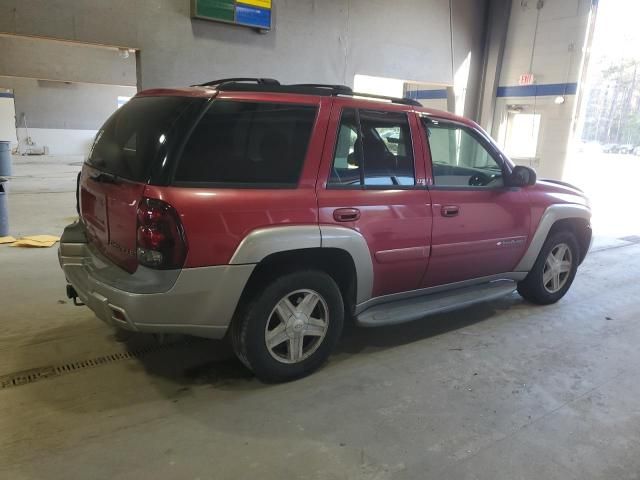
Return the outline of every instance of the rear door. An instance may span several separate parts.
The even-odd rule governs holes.
[[[427,173],[433,207],[433,229],[431,258],[428,270],[422,282],[424,288],[512,271],[524,253],[529,232],[530,210],[527,195],[519,188],[505,186],[504,178],[509,173],[509,167],[481,133],[469,126],[443,119],[425,117],[420,120],[424,136],[427,140],[430,160],[427,164]]]
[[[425,178],[425,165],[416,117],[409,108],[401,105],[355,101],[338,97],[334,102],[330,120],[317,189],[320,223],[341,226],[356,230],[364,236],[369,247],[374,269],[373,296],[377,296],[416,289],[427,267],[431,227],[431,207],[428,193],[424,186]]]
[[[165,165],[172,146],[180,142],[181,138],[175,126],[206,100],[199,98],[189,98],[178,96],[144,96],[134,98],[114,113],[98,132],[80,179],[80,211],[90,242],[117,264],[129,271],[135,271],[137,264],[136,253],[137,207],[154,169]]]

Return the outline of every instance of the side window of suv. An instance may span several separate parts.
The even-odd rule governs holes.
[[[459,125],[436,121],[425,121],[425,127],[428,133],[428,138],[431,154],[434,185],[448,187],[479,187],[494,188],[503,186],[502,170],[500,165],[470,130]]]
[[[352,187],[359,188],[363,186],[396,188],[415,185],[414,160],[410,129],[406,113],[382,111],[345,109],[342,114],[329,182],[329,186]]]
[[[212,184],[216,186],[282,186],[295,187],[299,179],[318,108],[313,106],[220,100],[215,100],[198,124],[185,145],[175,176],[175,182]]]
[[[356,151],[360,152],[357,119],[355,110],[351,109],[343,110],[336,145],[332,169],[329,182],[330,185],[353,186],[360,186],[362,183],[361,170],[361,160],[360,155]]]

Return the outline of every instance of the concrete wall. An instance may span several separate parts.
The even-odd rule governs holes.
[[[437,110],[448,111],[453,113],[456,110],[454,89],[450,86],[421,83],[406,83],[404,86],[405,96],[419,101],[425,107]]]
[[[286,82],[324,82],[352,84],[355,73],[441,84],[452,84],[455,71],[471,52],[471,80],[478,78],[485,0],[453,0],[453,43],[451,39],[449,0],[405,0],[392,2],[384,0],[274,0],[274,30],[266,34],[259,34],[247,28],[191,19],[188,0],[148,0],[144,1],[114,0],[103,2],[92,0],[4,0],[0,6],[0,31],[140,48],[139,82],[143,88],[182,85],[228,76],[255,75],[276,77]]]
[[[88,83],[136,86],[136,76],[135,53],[126,58],[122,58],[116,48],[104,48],[67,42],[46,40],[36,38],[0,35],[0,75],[50,80],[70,81]]]
[[[496,94],[499,84],[510,17],[511,8],[513,0],[489,0],[486,9],[486,14],[483,63],[477,98],[477,110],[476,119],[486,131],[491,132],[493,127],[493,121],[496,99]]]
[[[420,78],[412,77],[406,77],[411,81],[406,84],[405,89],[409,95],[417,99],[426,107],[442,110],[446,110],[475,119],[478,113],[478,99],[484,59],[485,18],[488,5],[486,0],[469,1],[465,0],[451,0],[451,18],[443,21],[450,20],[451,24],[449,44],[451,45],[451,53],[448,79],[445,81],[428,76]],[[442,46],[446,45],[446,38],[436,37],[434,32],[428,32],[429,44]],[[446,90],[446,96],[440,95]]]
[[[484,43],[486,23],[486,10],[489,2],[482,0],[469,2],[464,0],[454,0],[452,4],[453,46],[453,82],[456,98],[456,112],[476,120],[478,112],[478,96],[480,92],[480,88],[484,58]]]
[[[137,88],[130,86],[104,85],[81,83],[68,83],[56,81],[45,81],[28,78],[0,76],[0,89],[13,89],[15,105],[15,116],[17,124],[17,139],[24,143],[27,137],[27,131],[24,127],[24,119],[26,118],[28,129],[28,135],[35,144],[40,147],[46,146],[51,154],[67,154],[80,155],[86,153],[97,130],[112,113],[117,109],[119,96],[129,97],[135,95]]]
[[[51,154],[85,154],[97,129],[117,109],[119,96],[131,97],[136,94],[136,61],[134,53],[123,59],[117,49],[93,46],[36,38],[0,35],[0,88],[12,89],[15,99],[15,116],[18,129],[16,142],[21,141],[21,152],[29,148],[27,137],[38,147],[48,147]],[[25,118],[29,129],[24,128]]]
[[[583,55],[592,0],[545,0],[541,9],[537,8],[538,0],[513,0],[496,101],[491,132],[500,144],[505,142],[508,108],[522,108],[524,113],[541,113],[540,131],[536,156],[530,160],[522,159],[521,163],[533,165],[542,177],[561,179],[563,174],[569,140],[576,110],[576,98],[577,84],[580,78]],[[517,88],[520,75],[529,72],[535,74],[535,84],[524,88]],[[564,96],[565,102],[559,105],[553,103],[556,96]]]
[[[8,77],[0,76],[0,88],[6,88],[13,89],[14,93],[18,126],[23,126],[23,116],[25,114],[29,128],[51,128],[56,129],[97,130],[116,109],[118,96],[134,96],[137,88],[128,86],[102,85],[45,81],[28,78]]]
[[[84,129],[80,130],[70,129],[32,128],[26,129],[21,127],[17,129],[17,137],[20,142],[17,152],[22,155],[29,154],[66,155],[85,155],[89,152],[97,131]]]
[[[0,36],[0,51],[7,52],[0,60],[0,75],[72,81],[72,84],[15,80],[1,85],[15,90],[18,119],[24,111],[30,123],[32,137],[36,140],[37,128],[52,129],[38,135],[42,142],[64,137],[63,129],[69,129],[68,143],[56,149],[87,144],[71,138],[88,138],[107,116],[119,87],[99,90],[86,84],[92,82],[123,85],[137,85],[142,88],[186,85],[229,76],[261,76],[277,78],[284,82],[317,82],[353,84],[355,75],[360,74],[455,86],[460,112],[474,117],[476,111],[477,84],[481,71],[486,0],[406,0],[391,2],[383,0],[274,0],[274,30],[264,35],[247,28],[191,19],[188,0],[111,0],[107,2],[92,0],[4,0],[0,4],[0,32],[139,49],[137,77],[134,54],[127,60],[120,58],[117,49],[100,48],[21,37]]]

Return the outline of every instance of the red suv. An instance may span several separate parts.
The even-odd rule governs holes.
[[[80,221],[66,228],[58,251],[69,297],[90,307],[100,319],[119,328],[143,332],[189,334],[217,339],[229,335],[239,359],[263,381],[281,381],[300,377],[318,368],[329,356],[340,336],[345,317],[364,327],[402,323],[517,291],[527,300],[541,304],[556,302],[566,293],[591,244],[590,207],[581,190],[559,182],[537,181],[534,170],[513,164],[475,123],[451,114],[421,107],[416,101],[353,93],[349,87],[326,85],[283,85],[269,79],[228,79],[184,89],[158,89],[141,92],[109,118],[98,134],[78,181]]]

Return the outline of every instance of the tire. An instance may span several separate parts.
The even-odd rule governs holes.
[[[261,290],[241,308],[231,327],[231,339],[234,350],[239,359],[263,382],[270,383],[290,381],[309,375],[324,364],[340,339],[344,321],[344,308],[342,296],[336,283],[328,274],[314,269],[285,274],[263,285]],[[268,339],[272,341],[271,349],[267,344]]]
[[[525,279],[518,283],[518,292],[525,299],[535,304],[546,305],[559,301],[569,289],[576,275],[580,252],[578,243],[574,235],[570,231],[562,230],[551,234],[545,242],[533,267]],[[550,254],[554,252],[554,259],[562,256],[560,265],[551,266],[554,261],[550,259]],[[565,246],[569,253],[562,253]],[[570,259],[570,267],[565,263]]]

